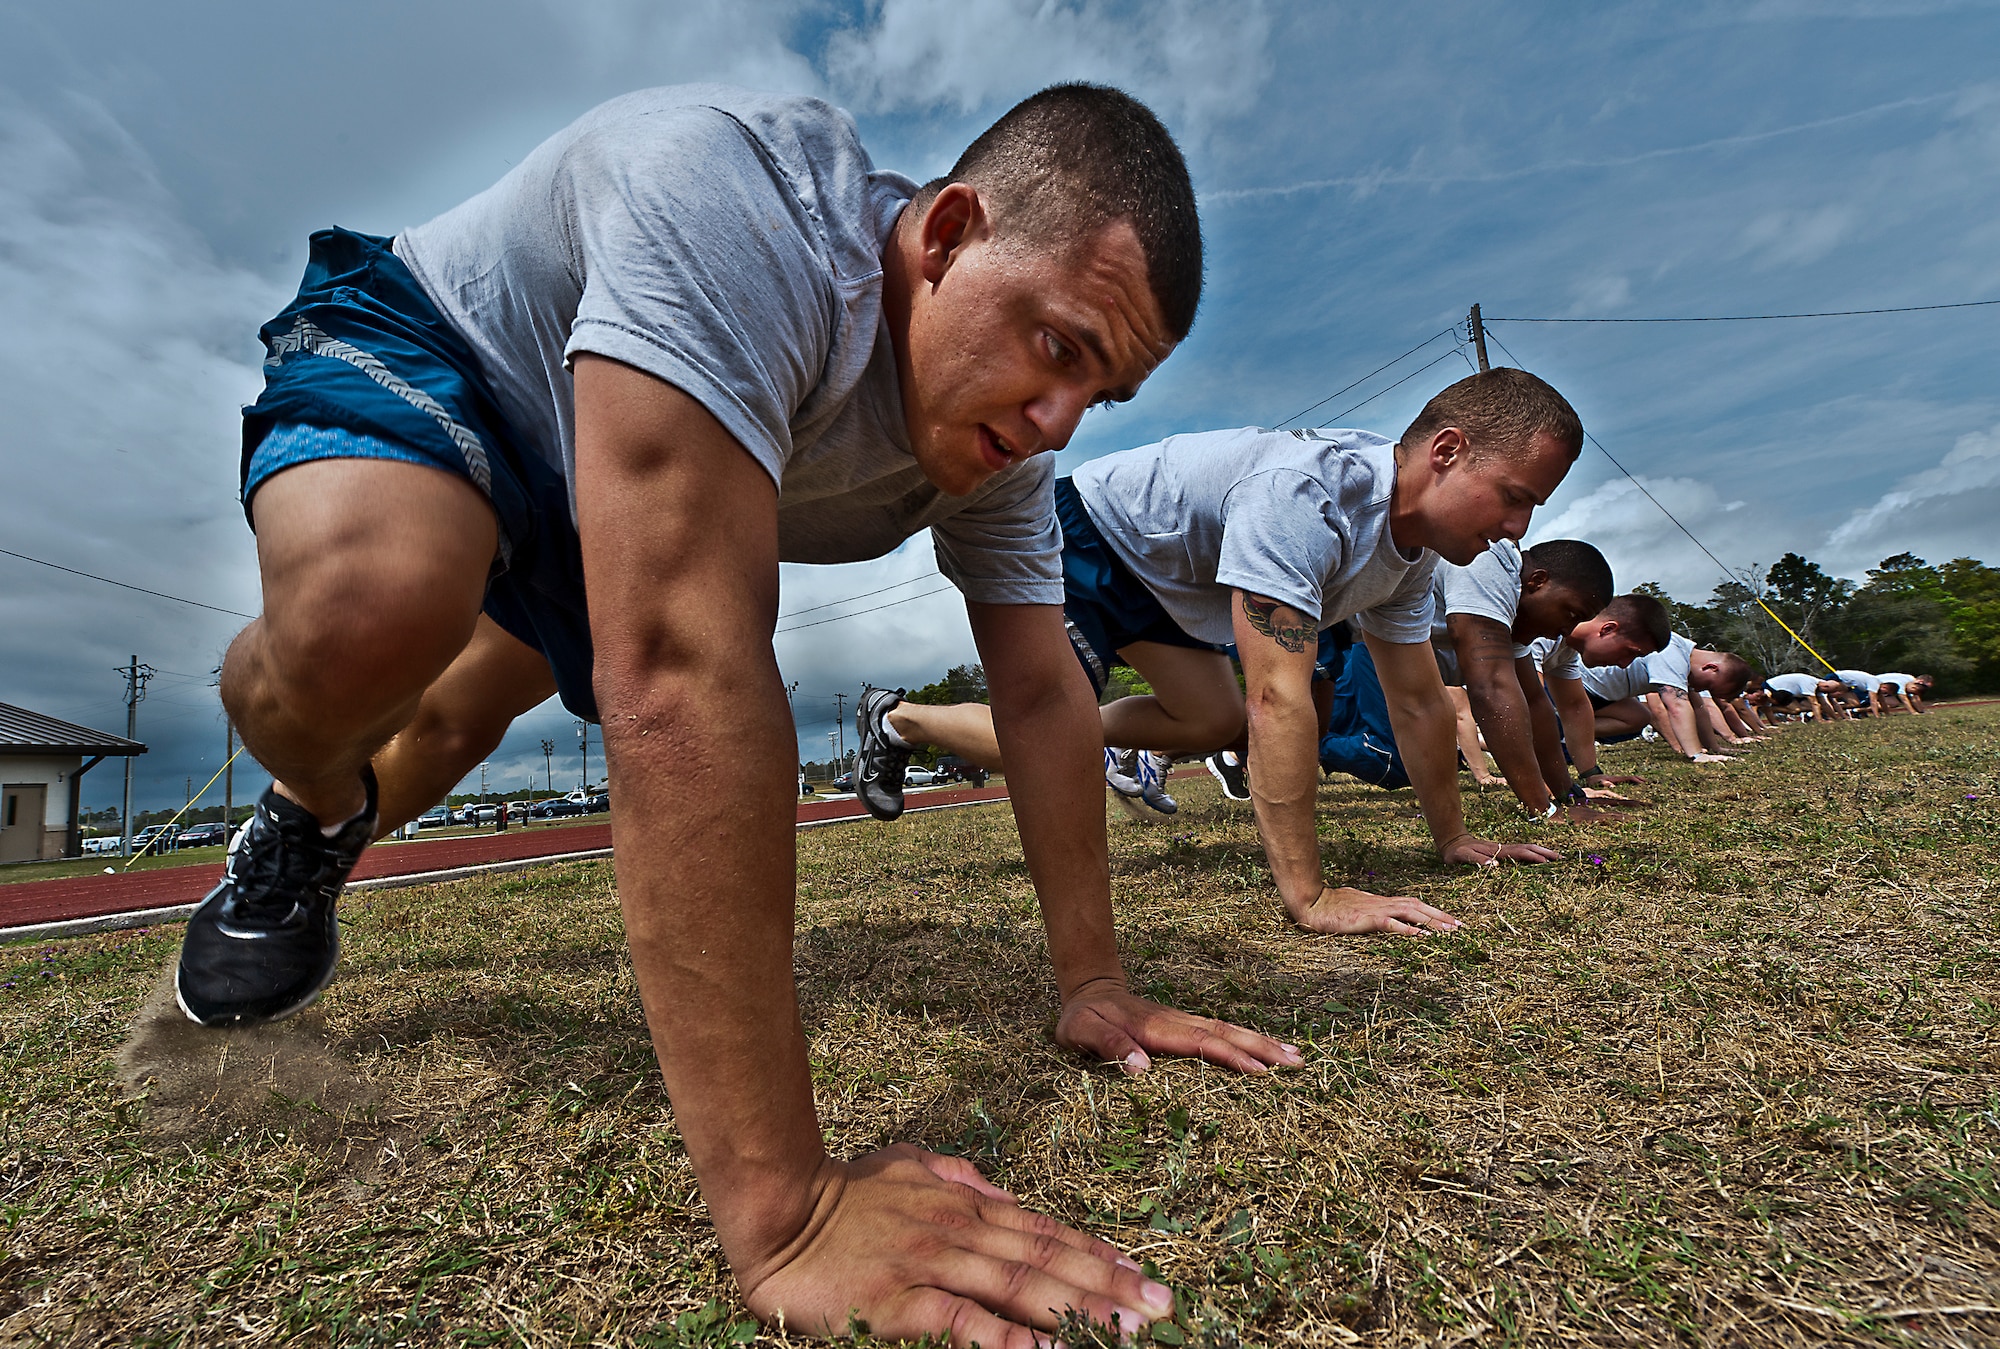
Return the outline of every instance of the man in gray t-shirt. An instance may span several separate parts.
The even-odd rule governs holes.
[[[1187,435],[1091,461],[1073,479],[1077,513],[1063,516],[1066,607],[1077,656],[1102,688],[1110,663],[1129,663],[1154,690],[1104,707],[1102,743],[1197,757],[1228,746],[1249,726],[1249,787],[1274,881],[1290,916],[1309,930],[1340,933],[1448,929],[1458,920],[1421,902],[1328,885],[1321,869],[1314,808],[1319,723],[1311,689],[1319,631],[1354,616],[1375,669],[1438,851],[1447,862],[1546,861],[1554,854],[1531,844],[1502,847],[1466,832],[1452,752],[1453,713],[1429,651],[1429,572],[1437,556],[1470,561],[1492,538],[1514,538],[1562,478],[1581,443],[1581,425],[1559,393],[1525,371],[1496,370],[1458,382],[1432,400],[1395,444],[1365,432],[1234,430]],[[993,768],[1002,765],[976,709],[904,705],[885,710],[886,738],[897,748],[929,742]],[[1233,641],[1243,668],[1243,693],[1220,646]]]
[[[257,532],[266,611],[230,648],[222,693],[248,748],[278,780],[232,845],[228,874],[190,920],[175,981],[182,1010],[207,1026],[285,1017],[316,999],[336,969],[335,895],[370,838],[435,801],[497,742],[511,717],[552,694],[602,716],[618,836],[617,877],[636,980],[680,1128],[723,1247],[752,1310],[806,1333],[839,1334],[857,1317],[885,1340],[937,1335],[999,1344],[1071,1307],[1128,1324],[1168,1313],[1173,1298],[1102,1244],[1047,1223],[1057,1240],[1023,1251],[1018,1212],[964,1163],[902,1146],[847,1164],[824,1150],[793,982],[792,727],[771,646],[780,562],[867,558],[932,527],[942,568],[964,592],[1004,743],[1020,748],[1016,813],[1046,918],[1064,1046],[1141,1071],[1153,1053],[1193,1053],[1244,1071],[1299,1063],[1297,1051],[1263,1035],[1151,1004],[1127,991],[1112,926],[1093,700],[1065,640],[1048,464],[1091,403],[1128,398],[1188,332],[1200,294],[1201,248],[1194,196],[1179,150],[1149,111],[1113,89],[1065,84],[1026,100],[974,143],[946,178],[924,185],[874,169],[847,115],[820,102],[711,87],[652,91],[605,104],[544,144],[489,191],[392,242],[337,230],[317,234],[298,298],[266,328],[266,390],[245,416],[243,500]]]

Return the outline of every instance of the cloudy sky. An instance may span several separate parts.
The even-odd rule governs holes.
[[[385,234],[427,218],[491,182],[537,142],[606,96],[696,77],[827,95],[855,112],[878,163],[926,178],[1014,99],[1064,77],[1115,82],[1152,103],[1183,138],[1202,194],[1210,260],[1208,297],[1191,339],[1130,405],[1089,415],[1063,465],[1170,432],[1285,420],[1460,319],[1474,300],[1493,318],[1690,316],[1856,309],[2000,299],[2000,10],[1991,4],[1880,0],[1508,5],[1046,0],[353,0],[343,5],[0,3],[0,547],[251,615],[259,608],[252,544],[236,502],[237,408],[258,389],[256,330],[294,288],[310,229],[334,223]],[[1650,325],[1494,324],[1506,351],[1568,392],[1594,433],[1731,566],[1765,563],[1795,548],[1852,577],[1892,552],[2000,559],[1999,307],[1787,323]],[[162,671],[141,711],[140,800],[173,804],[220,765],[223,730],[208,676],[241,618],[135,594],[0,556],[0,699],[103,728],[123,728],[118,667],[133,652]],[[823,756],[836,690],[927,681],[972,654],[963,618],[921,539],[876,564],[787,571],[778,657],[798,693],[801,749]],[[1715,571],[1598,452],[1589,449],[1536,530],[1593,539],[1629,584],[1655,578],[1686,599],[1706,596]],[[1468,368],[1449,335],[1303,419],[1396,432],[1429,394]],[[522,786],[546,735],[561,748],[556,785],[579,771],[574,724],[553,704],[522,720],[493,761],[495,782]],[[90,805],[115,799],[115,769],[87,778]]]

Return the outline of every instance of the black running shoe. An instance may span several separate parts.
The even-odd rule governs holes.
[[[885,722],[886,715],[902,701],[900,691],[866,689],[856,709],[858,748],[855,790],[868,812],[878,820],[893,821],[903,813],[905,772],[912,751],[891,744]]]
[[[1238,802],[1251,800],[1251,794],[1247,784],[1247,768],[1234,752],[1225,750],[1206,756],[1204,763],[1210,773],[1218,782],[1227,798]]]
[[[377,786],[372,770],[363,769],[367,806],[329,839],[315,817],[298,804],[268,788],[229,846],[224,876],[189,919],[176,977],[176,998],[183,1012],[198,1024],[211,1027],[262,1023],[287,1017],[314,1003],[335,972],[339,943],[335,904],[348,875],[373,837],[377,820]]]

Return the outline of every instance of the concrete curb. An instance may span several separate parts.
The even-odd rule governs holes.
[[[184,921],[198,905],[186,904],[0,929],[0,944],[45,941]],[[369,878],[347,884],[343,894],[447,883],[475,877],[518,871],[546,865],[611,858],[613,849],[604,848],[477,864],[426,872]],[[1008,797],[908,808],[905,815],[1008,803]],[[798,822],[794,829],[801,830],[872,821],[872,817],[864,815]]]

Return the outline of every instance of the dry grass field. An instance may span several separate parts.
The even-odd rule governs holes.
[[[1304,1070],[1254,1080],[1179,1061],[1132,1079],[1056,1049],[1043,939],[1007,811],[981,808],[802,834],[798,969],[825,1130],[843,1153],[901,1139],[966,1154],[1031,1204],[1130,1248],[1181,1292],[1181,1312],[1153,1341],[1197,1345],[2000,1345],[2000,707],[1790,732],[1728,768],[1694,769],[1635,744],[1606,760],[1653,774],[1650,809],[1619,825],[1560,830],[1564,863],[1478,875],[1436,867],[1407,794],[1326,785],[1322,829],[1331,875],[1431,899],[1469,921],[1462,934],[1431,939],[1310,937],[1288,926],[1270,889],[1249,816],[1203,780],[1180,782],[1183,814],[1160,828],[1112,822],[1121,934],[1135,986],[1153,995],[1261,1027],[1308,1048]],[[358,899],[347,906],[347,964],[319,1009],[278,1028],[216,1036],[181,1025],[160,994],[177,930],[0,949],[0,1339],[5,1344],[723,1345],[749,1341],[653,1065],[621,940],[609,866],[585,864]],[[1472,804],[1475,828],[1528,837],[1490,795]]]

